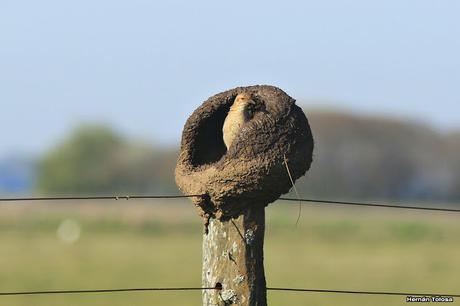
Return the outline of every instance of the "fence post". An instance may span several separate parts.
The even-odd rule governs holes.
[[[205,306],[214,306],[227,305],[262,306],[267,305],[266,288],[263,260],[263,249],[265,225],[265,207],[290,190],[293,181],[305,174],[312,162],[313,140],[307,118],[291,97],[278,88],[271,86],[252,86],[237,88],[215,95],[203,103],[188,119],[183,130],[180,152],[175,172],[176,183],[186,195],[199,195],[191,198],[204,221],[202,281],[202,285],[207,288],[222,288],[218,290],[204,290],[202,298]],[[227,149],[223,137],[223,126],[230,109],[237,96],[242,93],[251,100],[251,108],[244,115],[251,117],[235,130],[231,130],[236,136]],[[291,170],[289,175],[285,168],[287,161]]]
[[[260,306],[267,305],[266,294],[266,286],[263,262],[263,250],[265,223],[264,206],[255,206],[247,209],[239,216],[231,220],[221,221],[215,218],[210,218],[207,233],[203,233],[203,250],[202,285],[206,287],[221,286],[223,290],[203,290],[203,305],[207,306],[236,304],[241,305],[255,305]]]

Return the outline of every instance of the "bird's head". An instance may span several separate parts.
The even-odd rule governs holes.
[[[249,104],[254,104],[254,102],[250,94],[244,92],[237,95],[232,106],[233,107],[245,107]]]

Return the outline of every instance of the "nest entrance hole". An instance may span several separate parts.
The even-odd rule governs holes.
[[[230,107],[229,105],[221,105],[217,110],[212,113],[209,117],[201,121],[197,128],[193,146],[194,149],[191,161],[193,166],[197,167],[202,165],[215,163],[220,160],[227,150],[223,138],[222,128]]]
[[[236,97],[236,93],[221,103],[217,109],[206,118],[202,120],[196,130],[193,146],[194,149],[191,158],[192,166],[197,167],[208,164],[212,164],[220,160],[226,153],[227,149],[223,140],[223,133],[222,131],[225,119]],[[252,95],[252,99],[255,103],[255,105],[251,105],[250,111],[252,115],[251,120],[253,119],[258,112],[266,113],[266,109],[264,101],[258,95]]]

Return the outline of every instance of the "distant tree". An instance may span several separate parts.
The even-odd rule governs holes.
[[[39,164],[38,170],[37,187],[40,193],[45,194],[99,194],[115,192],[129,193],[170,190],[175,188],[172,174],[175,157],[174,153],[154,152],[153,148],[144,144],[130,142],[107,127],[95,125],[79,127],[63,142],[46,154]],[[168,170],[164,171],[165,164],[171,166]],[[170,161],[164,161],[164,155],[168,156]]]
[[[433,200],[446,199],[448,196],[447,185],[453,181],[448,177],[455,167],[446,167],[447,161],[453,158],[446,155],[446,146],[442,135],[433,130],[429,127],[412,121],[382,117],[365,117],[336,112],[312,111],[307,111],[315,140],[314,160],[311,168],[306,177],[299,182],[300,189],[313,196],[345,199],[361,199],[365,198],[384,199],[428,199]],[[458,154],[460,146],[453,155]]]
[[[450,199],[458,202],[460,199],[460,132],[456,133],[453,133],[446,138],[447,143],[448,147],[448,158],[444,160],[448,169],[450,176],[448,181]]]

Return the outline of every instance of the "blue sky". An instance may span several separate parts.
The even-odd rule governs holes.
[[[299,101],[307,101],[315,106],[329,106],[367,113],[381,113],[423,120],[442,129],[460,128],[460,2],[456,0],[430,1],[421,0],[351,1],[342,0],[310,1],[118,1],[114,0],[40,1],[2,0],[0,4],[0,105],[2,110],[0,124],[0,156],[18,152],[39,153],[48,148],[81,122],[100,121],[111,125],[127,134],[162,143],[178,143],[185,119],[200,103],[212,94],[240,85],[271,84],[281,87]]]

